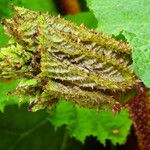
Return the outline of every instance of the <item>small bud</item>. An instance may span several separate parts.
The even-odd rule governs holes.
[[[138,79],[139,80],[136,80],[137,85],[138,83],[142,83],[142,81]]]
[[[123,57],[122,59],[121,57],[119,60],[120,63],[123,63],[124,61]]]
[[[59,13],[57,17],[60,18],[61,16]]]
[[[84,27],[84,26],[83,22],[81,25],[80,23],[80,27]]]
[[[82,42],[81,41],[78,37],[77,42],[78,43]]]

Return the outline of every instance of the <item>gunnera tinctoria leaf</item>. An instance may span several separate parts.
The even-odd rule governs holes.
[[[83,25],[79,26],[69,21],[63,19],[58,16],[54,17],[48,14],[44,14],[15,6],[16,13],[12,19],[3,19],[2,23],[6,34],[10,37],[7,47],[0,49],[0,68],[2,72],[1,76],[8,78],[16,77],[21,79],[20,83],[14,93],[19,94],[21,97],[30,96],[30,109],[33,111],[47,107],[57,103],[61,99],[65,99],[81,106],[98,109],[117,109],[116,105],[121,106],[118,102],[120,95],[124,95],[127,91],[136,87],[138,83],[136,78],[131,68],[130,67],[132,62],[131,57],[131,50],[129,45],[121,41],[117,41],[113,38],[86,28]]]

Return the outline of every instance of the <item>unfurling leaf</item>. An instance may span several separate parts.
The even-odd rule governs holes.
[[[59,17],[54,17],[47,14],[41,14],[41,13],[18,7],[14,7],[17,13],[15,15],[13,19],[4,19],[3,22],[5,33],[11,37],[7,47],[0,49],[0,58],[1,60],[0,69],[2,69],[2,76],[9,78],[10,77],[15,76],[21,78],[22,80],[14,93],[24,96],[30,96],[31,105],[30,106],[31,110],[34,111],[47,107],[58,102],[59,99],[65,99],[81,106],[98,109],[115,109],[116,105],[120,106],[117,101],[120,95],[122,95],[128,90],[136,88],[137,84],[137,80],[130,67],[131,63],[131,50],[128,44],[118,41],[111,37],[88,29],[82,25],[78,26],[71,22],[65,20]]]

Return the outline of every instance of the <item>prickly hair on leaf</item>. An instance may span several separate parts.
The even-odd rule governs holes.
[[[136,87],[137,81],[130,66],[132,61],[131,58],[131,50],[128,44],[121,41],[117,41],[113,38],[102,33],[98,33],[95,31],[87,29],[84,25],[79,26],[69,21],[67,21],[59,17],[54,17],[48,14],[44,14],[19,7],[14,7],[16,13],[12,19],[3,19],[3,25],[5,32],[10,38],[10,40],[7,47],[0,49],[0,68],[2,71],[2,76],[7,78],[14,77],[19,77],[21,81],[15,92],[23,97],[30,96],[31,108],[33,111],[44,108],[57,103],[59,99],[65,99],[81,106],[98,109],[114,109],[116,104],[120,106],[117,101],[117,95],[124,95],[125,92]]]

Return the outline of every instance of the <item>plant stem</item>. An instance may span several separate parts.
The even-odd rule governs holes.
[[[66,150],[67,144],[68,138],[69,140],[69,135],[66,129],[64,132],[63,140],[62,138],[62,143],[60,149],[61,150]]]

